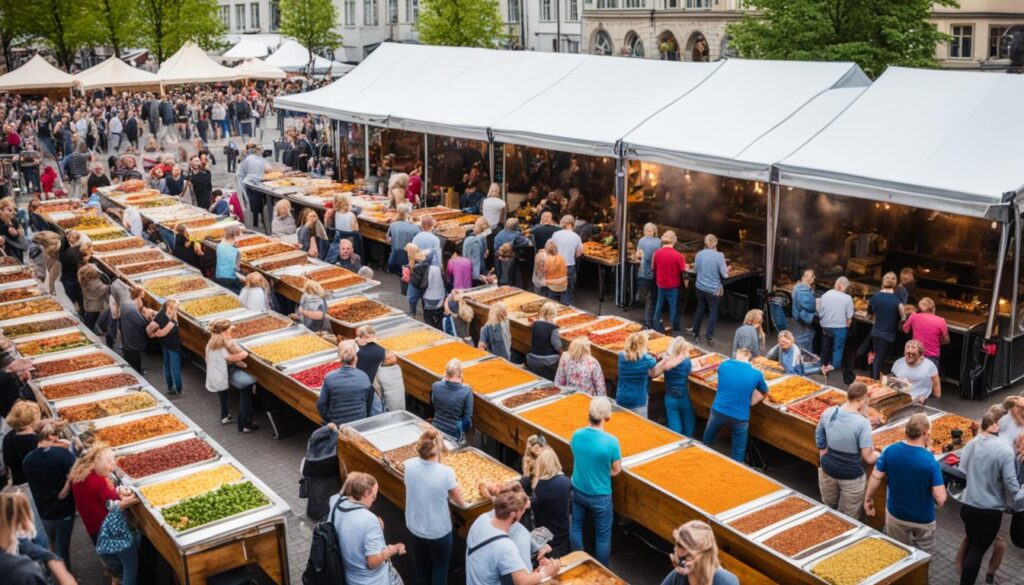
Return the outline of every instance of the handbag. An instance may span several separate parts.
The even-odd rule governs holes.
[[[136,546],[139,534],[133,528],[124,512],[113,499],[107,502],[108,513],[102,523],[95,544],[96,553],[100,555],[115,555],[126,551]]]

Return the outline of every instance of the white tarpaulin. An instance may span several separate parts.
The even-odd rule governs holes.
[[[230,61],[253,58],[262,58],[270,54],[271,50],[265,43],[250,39],[243,38],[221,56],[223,60]]]
[[[207,83],[229,81],[239,79],[237,73],[231,68],[224,66],[210,58],[204,50],[194,43],[188,41],[173,55],[164,61],[157,73],[158,78],[165,84],[202,83]]]
[[[302,72],[307,71],[310,59],[309,50],[295,40],[287,40],[264,61],[287,72]],[[355,67],[330,60],[314,54],[313,59],[313,75],[321,75],[328,72],[334,76],[342,76]]]
[[[999,216],[991,207],[1024,193],[1024,140],[1020,139],[1024,123],[1024,76],[990,73],[890,68],[834,121],[793,154],[777,164],[782,185],[976,216]]]
[[[499,119],[561,79],[586,60],[584,55],[535,52],[501,51],[484,51],[480,60],[465,69],[446,84],[418,96],[403,107],[391,112],[389,126],[406,130],[481,140],[487,140],[487,131]]]
[[[157,75],[131,66],[115,56],[110,58],[88,69],[74,75],[74,79],[83,91],[92,89],[105,88],[138,87],[155,87],[160,85],[160,80]]]
[[[254,58],[246,60],[233,68],[240,78],[262,80],[273,80],[284,79],[287,77],[287,73],[279,68],[269,64],[258,58]]]
[[[856,64],[848,63],[832,63],[730,59],[695,89],[651,117],[623,138],[629,157],[705,172],[754,180],[768,180],[772,164],[788,155],[839,114],[846,105],[838,96],[816,103],[813,110],[801,116],[802,109],[831,88],[866,87],[871,82]]]
[[[389,116],[428,93],[441,88],[454,89],[448,84],[457,76],[482,58],[487,51],[483,49],[454,49],[445,47],[384,43],[349,73],[330,85],[305,93],[275,98],[274,106],[279,109],[307,112],[350,122],[386,125]]]
[[[699,85],[720,67],[721,63],[698,63],[591,56],[586,56],[585,61],[568,75],[497,122],[493,127],[494,141],[586,154],[611,156],[615,154],[615,144],[628,133],[656,113]]]
[[[71,88],[75,83],[73,76],[53,66],[37,53],[19,68],[0,76],[0,91],[28,93],[32,90],[48,90],[64,88]]]

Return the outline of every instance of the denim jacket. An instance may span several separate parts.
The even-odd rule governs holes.
[[[810,286],[802,282],[795,284],[792,296],[792,303],[793,318],[806,325],[810,325],[816,315],[816,298]]]

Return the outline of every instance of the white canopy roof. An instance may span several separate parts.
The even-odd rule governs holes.
[[[268,80],[283,79],[287,77],[287,73],[279,68],[269,64],[258,58],[252,58],[246,60],[233,68],[239,78],[249,79]]]
[[[240,78],[235,71],[218,63],[208,56],[206,52],[193,42],[187,42],[173,55],[163,63],[157,73],[158,78],[165,84],[202,83],[229,81]]]
[[[497,122],[493,127],[494,141],[596,155],[615,155],[615,143],[660,110],[701,84],[719,68],[721,63],[684,63],[671,61],[585,56],[584,62],[557,82]]]
[[[75,79],[69,74],[53,66],[37,53],[19,68],[0,76],[0,91],[6,91],[11,92],[33,90],[44,90],[64,88],[71,88],[75,83]]]
[[[1024,142],[1020,136],[1024,121],[1024,76],[988,73],[890,68],[836,119],[794,153],[778,164],[780,184],[843,195],[907,204],[913,206],[974,216],[1003,217],[994,207],[1024,194]]]
[[[233,60],[266,57],[271,51],[270,47],[266,44],[259,41],[246,38],[243,38],[221,56],[223,60]]]
[[[412,92],[414,99],[391,113],[389,125],[401,129],[481,140],[487,140],[489,130],[498,120],[564,77],[583,63],[586,56],[578,55],[537,52],[481,51],[481,59],[471,64],[445,83],[425,93]],[[442,49],[441,53],[458,53],[457,49]],[[384,45],[378,50],[390,49],[391,45]],[[393,45],[404,48],[409,45]]]
[[[652,116],[623,139],[628,157],[723,175],[754,180],[768,180],[772,164],[790,154],[834,118],[859,92],[846,93],[818,101],[810,111],[802,109],[832,87],[866,87],[871,82],[857,65],[850,63],[830,63],[783,61],[762,61],[729,59],[702,83],[667,107]]]
[[[266,62],[288,72],[301,72],[307,69],[309,62],[309,53],[306,47],[294,40],[286,40],[273,53],[265,59]],[[343,75],[355,67],[333,61],[314,54],[313,59],[313,74],[320,74],[329,72],[333,75]]]
[[[83,90],[87,90],[99,88],[118,87],[159,86],[161,81],[155,74],[133,67],[116,57],[112,56],[106,60],[88,69],[74,75],[74,79]]]

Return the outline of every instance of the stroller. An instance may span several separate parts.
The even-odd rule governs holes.
[[[307,444],[307,450],[302,462],[299,497],[307,500],[306,514],[309,518],[319,521],[328,515],[330,498],[339,493],[342,485],[344,472],[337,456],[338,430],[332,425],[325,425],[313,432]]]

